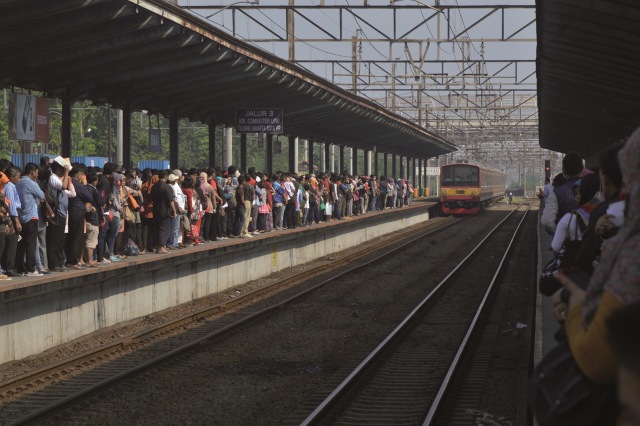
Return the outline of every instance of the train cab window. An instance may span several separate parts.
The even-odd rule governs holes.
[[[455,165],[457,166],[443,167],[442,170],[442,185],[447,186],[478,186],[479,181],[478,176],[478,168],[473,166],[461,165]]]

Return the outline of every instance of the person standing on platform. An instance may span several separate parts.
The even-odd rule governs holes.
[[[176,178],[173,183],[172,188],[174,191],[175,197],[175,201],[177,205],[177,216],[174,225],[174,246],[182,248],[187,247],[182,240],[182,218],[186,213],[187,208],[186,205],[186,196],[182,190],[182,184],[184,180],[184,176],[180,170],[176,169],[172,173]]]
[[[226,229],[223,229],[223,233],[227,237],[233,236],[235,231],[234,226],[236,209],[237,205],[235,195],[235,189],[233,186],[233,179],[227,172],[227,176],[223,176],[223,185],[224,203],[226,206],[224,208],[226,220]]]
[[[103,215],[105,220],[102,225],[98,236],[98,244],[96,250],[97,261],[103,264],[107,264],[111,262],[104,257],[107,253],[107,243],[109,230],[112,226],[113,218],[112,206],[113,184],[113,180],[112,175],[117,166],[113,163],[109,162],[104,164],[103,171],[98,177],[97,189],[105,202],[103,210]],[[110,251],[108,254],[112,254]]]
[[[167,170],[161,170],[158,174],[158,182],[151,188],[151,196],[153,204],[153,218],[155,225],[156,234],[154,237],[155,245],[155,252],[161,254],[170,252],[166,247],[169,240],[171,229],[171,218],[176,217],[176,211],[174,199],[174,194],[172,188],[167,183]]]
[[[144,169],[142,173],[142,183],[141,187],[142,201],[141,211],[142,233],[142,238],[143,248],[148,252],[153,252],[155,246],[155,242],[153,239],[155,235],[153,217],[153,203],[151,197],[151,190],[158,180],[158,176],[153,174],[152,169]]]
[[[244,177],[240,176],[237,180],[239,185],[235,188],[236,209],[235,214],[234,229],[232,237],[237,238],[242,237],[242,231],[244,226],[245,218],[245,204],[244,195],[245,193],[243,188],[245,181]]]
[[[85,213],[86,225],[86,232],[85,247],[88,266],[93,267],[98,266],[98,262],[94,259],[94,251],[97,246],[101,222],[105,220],[103,214],[104,200],[100,195],[96,187],[98,180],[98,175],[92,172],[87,175],[86,180],[87,181],[86,188],[90,195],[91,199]]]
[[[52,204],[55,214],[55,220],[50,222],[47,227],[46,235],[47,239],[47,255],[49,267],[52,272],[63,272],[66,270],[65,265],[65,253],[64,249],[65,237],[65,230],[68,212],[69,199],[76,196],[75,189],[72,183],[72,179],[69,175],[70,169],[70,165],[63,165],[55,161],[51,165],[51,175],[48,182],[47,194],[48,200],[55,200]]]
[[[15,167],[11,166],[5,170],[5,175],[8,181],[5,185],[3,190],[6,200],[9,216],[12,220],[15,233],[11,234],[0,235],[0,238],[5,238],[5,248],[4,255],[2,259],[2,265],[4,266],[6,275],[10,277],[16,277],[21,275],[15,269],[16,253],[18,242],[18,238],[22,228],[19,216],[19,210],[21,206],[20,200],[15,185],[20,179],[21,175],[20,170]]]
[[[86,181],[85,166],[82,164],[74,164],[69,174],[76,196],[69,199],[68,218],[68,234],[65,243],[65,249],[67,264],[70,268],[79,269],[85,268],[80,264],[82,261],[82,257],[85,247],[85,215],[87,211],[87,205],[93,201],[92,196],[85,186]]]
[[[369,211],[374,212],[378,210],[378,199],[380,195],[379,190],[377,183],[377,177],[374,175],[370,175],[369,184],[369,203],[370,201]]]
[[[12,220],[8,212],[8,208],[4,194],[0,191],[0,259],[4,253],[5,249],[6,235],[11,232],[9,231],[14,229],[12,224]],[[0,265],[0,281],[8,281],[12,280],[12,277],[7,276],[4,270],[1,269],[1,262]]]
[[[255,197],[255,191],[254,186],[250,184],[249,180],[250,176],[246,175],[244,181],[241,185],[243,190],[244,214],[245,214],[242,231],[241,232],[241,237],[246,238],[251,238],[252,236],[248,231],[249,226],[251,219],[251,214],[252,204]]]
[[[563,174],[566,180],[566,182],[553,190],[555,197],[550,197],[545,200],[545,210],[543,213],[542,224],[548,231],[555,230],[558,221],[567,213],[577,209],[579,206],[575,198],[573,190],[574,184],[581,176],[584,169],[583,160],[580,154],[576,152],[571,152],[566,154],[562,161]]]
[[[289,229],[293,229],[297,227],[297,219],[295,215],[296,209],[297,199],[297,195],[296,191],[295,186],[291,180],[291,176],[289,174],[285,174],[284,177],[283,187],[286,194],[284,197],[286,202],[284,215],[285,217],[284,221],[284,225]]]
[[[17,246],[16,269],[20,272],[24,272],[28,276],[42,276],[43,274],[36,271],[36,244],[38,232],[38,209],[45,197],[37,182],[39,170],[37,165],[33,163],[28,163],[24,168],[21,179],[16,185],[17,192],[20,199],[21,207],[19,210],[19,218],[22,225],[21,239]]]

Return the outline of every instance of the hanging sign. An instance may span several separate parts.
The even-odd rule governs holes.
[[[283,109],[279,108],[267,108],[263,109],[236,109],[236,133],[255,133],[278,134],[283,134]]]
[[[150,128],[149,131],[149,151],[152,152],[161,152],[161,136],[160,129],[154,129]]]

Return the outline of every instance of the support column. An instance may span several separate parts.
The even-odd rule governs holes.
[[[314,174],[314,167],[313,169],[314,163],[314,142],[310,140],[308,140],[308,160],[307,160],[309,164],[309,174]]]
[[[272,174],[273,172],[273,134],[267,134],[266,143],[266,157],[265,168],[268,174]]]
[[[351,153],[351,162],[352,166],[351,170],[352,170],[350,174],[354,176],[358,175],[358,152],[357,148],[353,147],[352,146]]]
[[[331,171],[330,166],[330,160],[331,150],[329,142],[325,142],[324,147],[324,168],[323,172]]]
[[[169,118],[169,159],[171,170],[179,168],[178,160],[178,118],[175,114]],[[130,120],[125,119],[125,122]]]
[[[241,134],[240,145],[240,169],[244,172],[248,171],[247,170],[247,136],[246,132]]]
[[[383,155],[383,169],[385,177],[388,178],[388,155],[389,154],[385,153]]]
[[[68,97],[62,98],[62,115],[61,138],[61,153],[62,157],[67,158],[71,158],[71,143],[72,129],[71,122],[72,104],[72,100]],[[25,164],[23,164],[24,169]]]
[[[422,189],[423,187],[423,176],[422,167],[423,161],[424,160],[420,159],[418,161],[418,183],[417,185],[419,189]]]
[[[412,161],[412,175],[411,180],[415,188],[416,184],[416,178],[417,174],[416,173],[416,169],[417,163],[416,158],[413,158]]]
[[[372,152],[372,154],[374,161],[373,171],[375,176],[378,178],[380,177],[379,173],[379,156],[377,150],[377,149],[374,145],[374,148]]]
[[[117,117],[116,140],[116,164],[123,164],[123,124],[124,120],[123,115],[123,110],[118,108],[117,113]]]
[[[131,109],[128,101],[125,105],[123,112],[122,135],[122,165],[126,168],[132,167],[131,154]],[[177,148],[176,150],[176,158],[177,156]]]
[[[330,156],[329,167],[329,171],[334,172],[335,172],[335,145],[331,145],[330,148]]]
[[[397,177],[396,158],[397,157],[395,154],[391,154],[392,168],[392,177],[395,179]]]
[[[216,162],[216,146],[215,142],[216,128],[215,123],[212,119],[208,124],[208,150],[209,148],[208,156],[208,160],[209,166],[215,166]]]
[[[289,150],[289,171],[292,173],[298,173],[298,160],[297,162],[298,154],[298,137],[288,136]]]
[[[225,137],[224,152],[224,166],[225,168],[232,165],[233,160],[232,151],[233,153],[232,147],[233,135],[231,127],[225,127],[224,132]]]
[[[363,157],[364,167],[363,172],[366,176],[370,175],[370,170],[371,166],[370,161],[370,150],[366,149],[363,152]]]
[[[339,148],[339,163],[338,174],[341,174],[345,168],[345,155],[344,150],[345,146],[344,145],[340,145]]]

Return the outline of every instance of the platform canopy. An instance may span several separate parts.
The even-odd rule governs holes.
[[[236,108],[282,108],[284,112],[284,134],[311,140],[368,149],[418,158],[427,158],[455,151],[455,145],[372,102],[349,92],[292,63],[232,37],[192,14],[163,0],[0,0],[0,84],[41,91],[51,96],[76,100],[90,100],[97,104],[107,104],[171,116],[185,117],[197,121],[233,125]]]
[[[575,150],[588,157],[631,134],[640,124],[640,2],[633,0],[537,0],[537,31],[538,39],[537,72],[539,109],[540,145],[544,148],[565,152]]]

